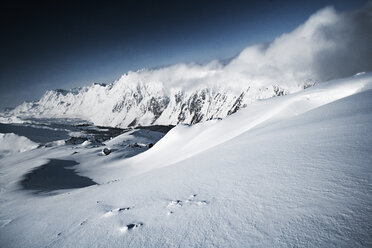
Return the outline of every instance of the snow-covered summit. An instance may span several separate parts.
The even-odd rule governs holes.
[[[282,95],[302,89],[307,86],[303,84],[292,87],[283,87],[277,84],[259,85],[244,85],[239,89],[228,87],[212,87],[205,85],[191,88],[179,87],[167,87],[163,82],[142,81],[146,76],[139,72],[132,74],[127,74],[114,83],[108,85],[94,84],[90,86],[71,90],[51,90],[46,92],[38,102],[26,102],[11,111],[13,115],[24,117],[37,117],[58,118],[62,117],[75,118],[81,118],[92,122],[97,125],[121,127],[158,124],[165,125],[182,123],[193,124],[207,120],[226,117],[256,100]]]

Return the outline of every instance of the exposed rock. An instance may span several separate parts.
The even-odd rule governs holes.
[[[112,151],[108,148],[106,147],[102,150],[102,154],[105,155],[109,155],[111,152]]]

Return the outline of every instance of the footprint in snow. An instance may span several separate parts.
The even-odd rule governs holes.
[[[197,204],[195,205],[201,206],[206,205],[209,203],[207,201],[203,200],[204,201],[200,201],[194,202]]]
[[[168,203],[167,208],[169,210],[167,214],[168,215],[170,215],[174,213],[176,209],[187,206],[195,205],[199,206],[208,205],[208,202],[204,200],[199,201],[195,201],[195,197],[197,197],[197,194],[191,194],[187,199],[183,200],[173,200]]]
[[[113,179],[115,180],[111,180],[103,184],[111,184],[116,182],[120,180],[118,179]]]
[[[182,200],[175,200],[173,201],[172,201],[168,204],[168,208],[178,207],[182,207],[183,205],[183,204]]]
[[[124,208],[119,208],[113,209],[107,212],[102,216],[107,217],[109,217],[115,215],[116,215],[121,212],[130,210],[132,208],[128,207],[122,207]]]
[[[137,223],[132,223],[127,225],[120,228],[120,231],[123,233],[127,233],[125,232],[133,230],[139,227],[145,225],[141,222]]]

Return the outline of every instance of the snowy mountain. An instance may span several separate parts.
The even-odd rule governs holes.
[[[338,13],[332,6],[319,11],[290,33],[282,34],[270,43],[250,46],[228,62],[214,61],[207,64],[178,64],[165,67],[129,72],[112,84],[98,84],[70,90],[49,90],[37,101],[24,103],[0,117],[0,247],[155,247],[372,247],[372,73],[370,52],[372,36],[363,30],[372,30],[370,3],[365,9],[347,13]],[[134,128],[116,128],[116,127],[138,126]]]
[[[0,243],[4,247],[251,247],[370,247],[372,243],[372,217],[371,213],[372,191],[372,124],[372,73],[327,82],[293,94],[257,101],[238,112],[222,120],[212,120],[192,125],[177,125],[151,148],[137,148],[132,144],[147,143],[159,139],[162,135],[147,131],[125,133],[107,142],[113,152],[106,157],[101,154],[102,147],[91,145],[72,145],[64,144],[34,147],[17,151],[0,159]],[[55,181],[67,183],[72,176],[70,171],[76,171],[79,177],[90,178],[90,184],[74,189],[54,189]],[[22,187],[26,182],[36,182],[56,191],[40,193]],[[142,149],[142,153],[129,158],[125,155],[135,149]],[[54,180],[57,168],[68,175]],[[0,138],[4,142],[23,141],[17,136],[8,139]]]
[[[133,80],[131,75],[127,74],[114,83],[108,85],[100,84],[94,84],[88,87],[70,90],[48,90],[38,102],[26,102],[10,112],[14,115],[24,117],[58,117],[81,118],[102,126],[126,127],[131,126],[144,126],[157,124],[166,125],[182,123],[193,124],[212,119],[223,118],[254,102],[255,100],[284,95],[305,88],[306,84],[297,85],[291,88],[273,84],[255,86],[254,84],[236,89],[228,87],[207,87],[181,88],[167,87],[161,83],[148,82],[144,83]]]
[[[183,63],[151,69],[144,69],[134,72],[130,71],[115,82],[107,85],[99,84],[72,90],[56,90],[46,92],[39,101],[22,104],[12,111],[13,116],[28,117],[76,117],[91,121],[97,125],[120,127],[159,124],[165,125],[182,123],[191,124],[212,119],[223,118],[257,100],[299,91],[317,82],[324,82],[334,79],[351,76],[361,71],[371,71],[371,60],[370,51],[371,37],[360,30],[371,30],[371,22],[362,20],[369,20],[371,8],[368,6],[360,10],[348,13],[338,13],[333,7],[327,7],[315,13],[304,23],[289,33],[284,33],[268,43],[252,45],[247,47],[236,56],[227,62],[215,60],[205,64]]]

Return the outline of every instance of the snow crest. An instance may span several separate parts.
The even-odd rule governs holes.
[[[16,153],[28,151],[34,149],[38,147],[38,144],[32,141],[25,137],[16,135],[17,134],[11,133],[5,133],[7,134],[0,133],[0,158],[6,156]]]

